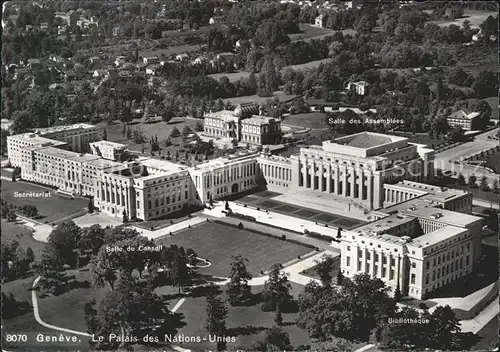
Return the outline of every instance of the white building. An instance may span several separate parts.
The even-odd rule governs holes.
[[[357,82],[349,82],[346,88],[348,90],[355,89],[357,95],[359,95],[363,96],[367,93],[367,89],[369,85],[366,81],[361,81]]]
[[[475,121],[481,114],[477,112],[468,113],[463,110],[460,110],[453,113],[446,118],[450,127],[459,127],[466,131],[470,131],[474,128]]]
[[[293,190],[310,190],[315,192],[332,194],[338,197],[346,198],[368,210],[378,209],[383,206],[384,198],[384,184],[400,180],[407,180],[422,181],[433,178],[433,171],[434,151],[421,146],[409,143],[407,138],[368,132],[360,133],[338,138],[332,141],[324,141],[321,146],[313,146],[306,148],[301,148],[300,154],[291,156],[292,180]]]
[[[118,160],[125,151],[127,149],[127,145],[122,144],[108,141],[99,141],[90,143],[90,149],[92,154],[100,156],[105,159],[110,160],[114,160],[114,161]]]
[[[325,26],[325,20],[326,20],[325,16],[321,14],[315,18],[315,26],[322,28]]]
[[[258,164],[256,158],[259,153],[243,153],[241,154],[233,155],[223,158],[219,158],[193,167],[189,169],[192,180],[200,201],[207,204],[211,199],[215,200],[224,197],[250,190],[257,187],[258,177]]]
[[[473,266],[480,257],[482,218],[466,214],[431,207],[415,208],[399,212],[349,231],[343,232],[341,240],[341,271],[348,278],[360,273],[366,273],[373,277],[383,280],[393,294],[398,286],[402,293],[416,299],[423,299],[431,292],[453,281],[471,273]]]
[[[65,126],[58,126],[54,127],[37,129],[32,133],[28,133],[10,136],[7,137],[7,149],[10,162],[12,166],[20,166],[21,150],[26,147],[33,146],[40,146],[38,147],[51,146],[66,149],[77,152],[84,152],[88,150],[88,146],[90,142],[101,140],[101,133],[99,129],[92,125],[82,123],[80,124]]]

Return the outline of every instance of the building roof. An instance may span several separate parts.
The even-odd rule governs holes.
[[[119,149],[126,148],[127,146],[127,145],[119,143],[109,141],[101,140],[103,141],[99,141],[88,143],[91,145],[93,145],[99,147],[109,147]]]
[[[140,164],[147,167],[169,173],[177,172],[185,170],[186,168],[182,166],[172,162],[165,160],[156,159],[150,158],[146,158],[148,159],[143,159],[139,160]]]
[[[79,124],[70,125],[66,126],[57,126],[45,128],[37,128],[34,132],[41,135],[53,133],[58,132],[69,131],[82,129],[93,129],[97,128],[93,125],[83,123],[79,123]]]
[[[399,226],[402,224],[414,221],[414,218],[409,217],[398,214],[394,214],[384,218],[374,221],[351,230],[352,232],[356,232],[359,234],[371,234],[373,235],[377,234],[381,235],[395,227]]]
[[[464,119],[468,119],[470,120],[480,115],[481,114],[477,112],[467,113],[463,110],[458,110],[460,111],[457,111],[448,116],[448,118]]]
[[[259,116],[254,116],[250,118],[248,118],[243,120],[242,123],[245,124],[259,125],[260,126],[268,124],[272,122],[274,122],[275,119],[271,117]]]
[[[409,209],[402,211],[402,214],[406,214],[412,216],[423,219],[434,220],[450,225],[460,227],[466,227],[472,223],[482,220],[483,218],[471,215],[447,210],[438,208],[418,208],[413,210]]]
[[[26,133],[22,134],[14,135],[6,137],[9,139],[13,139],[21,141],[25,141],[37,146],[44,145],[62,145],[66,144],[66,143],[43,137],[34,133]]]
[[[459,235],[467,231],[466,229],[459,227],[451,226],[447,226],[441,228],[434,231],[418,237],[412,240],[407,246],[415,246],[421,248],[429,247],[438,243],[444,241],[457,235]]]
[[[253,103],[242,103],[235,108],[233,112],[233,115],[239,117],[245,118],[246,117],[250,117],[254,115],[259,115],[259,111],[260,109],[258,105]]]
[[[367,132],[363,132],[349,136],[352,138],[344,139],[346,143],[342,143],[342,144],[353,147],[360,148],[370,148],[385,144],[391,143],[393,141],[390,136],[375,133]],[[338,139],[335,141],[343,141],[343,139]]]

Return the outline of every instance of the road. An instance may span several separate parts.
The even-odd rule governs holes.
[[[491,183],[494,177],[498,177],[499,176],[482,168],[468,165],[451,163],[455,160],[459,161],[485,150],[493,148],[499,145],[499,141],[494,139],[488,139],[489,136],[493,137],[499,130],[495,129],[476,136],[474,140],[469,142],[464,143],[456,147],[450,149],[437,152],[435,158],[435,168],[438,169],[460,173],[462,173],[467,180],[469,175],[474,174],[479,179],[484,176],[488,177]]]

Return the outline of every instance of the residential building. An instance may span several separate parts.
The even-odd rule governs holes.
[[[447,117],[448,125],[453,128],[455,127],[459,127],[466,131],[471,131],[474,127],[478,118],[479,118],[480,114],[479,112],[474,112],[468,113],[463,110],[460,110],[453,113]]]
[[[147,65],[154,65],[158,63],[159,63],[159,58],[156,56],[153,56],[149,57],[144,57],[143,59],[143,63]]]
[[[348,90],[354,89],[357,95],[359,95],[363,96],[367,94],[367,90],[369,86],[369,84],[365,81],[360,81],[358,82],[349,82],[346,88]]]
[[[325,26],[326,17],[322,14],[321,14],[315,18],[315,26],[322,28]]]

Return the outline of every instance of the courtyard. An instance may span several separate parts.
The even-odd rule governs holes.
[[[79,213],[85,214],[88,206],[88,199],[82,198],[76,198],[72,199],[61,195],[49,188],[21,181],[15,182],[3,181],[1,184],[1,195],[3,200],[16,206],[22,206],[28,204],[33,205],[37,207],[39,216],[35,219],[44,223],[51,223]],[[16,197],[15,192],[22,194],[31,192],[42,193],[50,192],[50,197]]]
[[[199,269],[200,274],[222,277],[228,277],[230,272],[231,255],[242,255],[248,259],[247,266],[254,277],[259,276],[261,271],[266,271],[275,263],[285,263],[312,251],[311,249],[304,246],[257,234],[244,229],[240,230],[233,227],[212,222],[208,222],[192,228],[181,231],[172,236],[159,239],[155,242],[168,246],[175,244],[186,249],[191,248],[201,257],[211,262],[211,266],[204,269]]]
[[[262,191],[249,195],[237,200],[237,202],[262,209],[291,216],[298,218],[330,225],[334,227],[340,227],[344,229],[350,229],[359,226],[365,222],[358,219],[349,218],[336,214],[328,213],[305,207],[289,204],[272,199],[271,198],[279,196],[279,193],[268,191]]]

